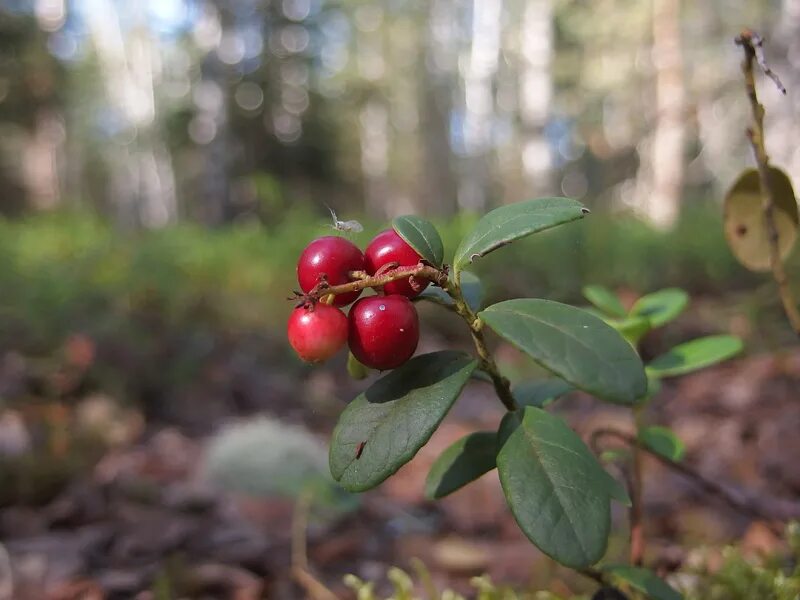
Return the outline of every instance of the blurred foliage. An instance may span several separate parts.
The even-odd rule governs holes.
[[[283,301],[296,286],[294,275],[296,258],[309,240],[329,232],[324,222],[300,207],[286,212],[281,220],[268,226],[249,223],[212,230],[186,223],[158,231],[124,235],[85,213],[60,213],[0,222],[0,285],[3,291],[0,312],[5,331],[0,332],[0,343],[23,339],[34,347],[45,346],[77,329],[100,331],[144,312],[158,312],[166,323],[198,319],[231,327],[253,328],[280,323],[288,314],[291,304]],[[584,280],[611,287],[626,287],[639,292],[680,283],[696,295],[743,288],[755,281],[734,260],[725,246],[716,210],[699,209],[689,212],[672,233],[659,232],[631,217],[595,215],[580,226],[571,226],[523,241],[475,264],[475,270],[498,295],[530,294],[559,299],[577,300]],[[457,241],[475,220],[467,215],[446,223],[436,223],[442,229],[447,255],[451,255]],[[378,228],[375,223],[365,223],[365,232],[352,237],[362,247]]]
[[[669,583],[684,591],[685,600],[796,600],[800,595],[800,524],[791,522],[786,529],[787,550],[755,556],[751,553],[746,554],[736,547],[727,547],[722,550],[720,563],[714,569],[709,566],[710,562],[701,558],[699,567],[686,567],[669,577]],[[395,600],[463,600],[465,596],[450,590],[438,591],[425,564],[417,559],[412,559],[413,575],[395,566],[386,571],[391,590],[388,595],[378,593],[379,582],[365,581],[349,574],[345,579],[346,584],[357,593],[357,600],[379,600],[383,598]],[[565,596],[548,591],[523,590],[516,591],[506,586],[497,586],[488,576],[474,577],[470,582],[477,592],[468,596],[477,600],[589,600],[589,595],[573,595]],[[621,598],[628,597],[634,600],[647,600],[635,592],[626,592],[626,596],[612,596]],[[610,594],[602,597],[599,592],[593,598],[611,598]]]
[[[688,570],[694,579],[686,600],[749,600],[757,598],[761,600],[795,600],[800,597],[800,524],[794,522],[787,525],[786,536],[789,550],[787,554],[764,554],[753,557],[752,552],[746,555],[740,548],[730,547],[723,549],[721,566],[717,569],[712,569],[706,564],[695,570]]]

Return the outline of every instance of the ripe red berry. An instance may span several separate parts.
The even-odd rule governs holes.
[[[401,266],[416,266],[422,257],[391,228],[380,233],[370,242],[365,251],[367,272],[372,275],[385,264],[396,262]],[[411,298],[416,296],[429,285],[427,280],[416,278],[410,278],[387,283],[384,287],[384,292],[388,295],[399,294]],[[416,286],[412,287],[410,280],[414,280]]]
[[[301,359],[307,362],[322,362],[336,354],[345,344],[348,334],[348,323],[347,318],[342,311],[337,308],[321,303],[317,303],[313,306],[302,306],[294,309],[289,318],[287,332],[289,342]]]
[[[298,261],[297,268],[297,275],[300,286],[304,292],[309,292],[319,281],[320,276],[324,274],[330,285],[338,285],[350,282],[349,271],[365,271],[365,258],[360,249],[351,242],[341,237],[335,236],[324,236],[313,241],[304,249]],[[334,301],[334,305],[341,306],[349,304],[358,298],[360,291],[337,295]]]
[[[401,295],[371,296],[360,299],[352,307],[349,314],[349,334],[348,339],[350,350],[359,361],[368,367],[380,370],[393,369],[403,364],[413,355],[419,340],[419,321],[415,307],[407,298]]]

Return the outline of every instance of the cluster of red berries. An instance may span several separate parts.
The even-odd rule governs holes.
[[[403,364],[413,355],[419,341],[419,324],[417,312],[410,299],[418,295],[428,284],[427,280],[410,277],[385,283],[378,295],[364,297],[358,300],[361,290],[335,295],[330,304],[320,301],[306,301],[292,312],[288,324],[288,340],[302,360],[310,362],[321,362],[336,354],[347,342],[352,353],[358,361],[370,368],[381,370],[393,369]],[[316,239],[308,245],[300,256],[297,267],[298,281],[303,292],[308,294],[323,281],[332,286],[352,282],[350,274],[357,271],[373,275],[381,273],[388,268],[416,266],[420,261],[420,255],[391,228],[378,234],[369,244],[364,252],[348,240],[335,236],[327,236]],[[355,301],[347,316],[339,308]]]

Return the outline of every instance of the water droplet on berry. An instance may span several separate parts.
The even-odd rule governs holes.
[[[387,310],[386,309],[385,305],[381,304],[379,307],[379,310],[383,311]]]

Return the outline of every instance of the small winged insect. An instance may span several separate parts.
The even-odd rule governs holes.
[[[357,220],[342,221],[338,220],[337,216],[333,209],[328,206],[330,212],[333,220],[333,225],[329,226],[338,231],[349,233],[359,233],[363,231],[363,227]]]
[[[356,451],[356,460],[360,459],[361,456],[363,452],[364,448],[366,444],[366,440],[358,444]]]

